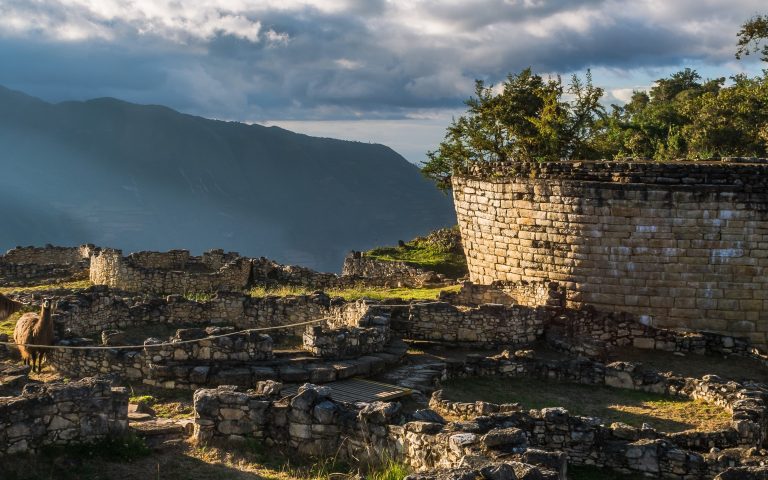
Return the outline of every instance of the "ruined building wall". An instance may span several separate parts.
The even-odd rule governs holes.
[[[0,397],[0,456],[29,452],[39,452],[44,446],[91,443],[112,436],[118,436],[127,432],[128,391],[122,387],[113,387],[105,380],[87,378],[76,382],[51,384],[27,384],[21,396],[15,397]]]
[[[84,245],[77,247],[58,247],[49,245],[44,247],[17,247],[8,251],[4,255],[0,255],[0,282],[8,286],[32,284],[50,280],[58,280],[83,277],[87,275],[90,259],[90,255],[99,249],[91,245]]]
[[[91,253],[97,249],[92,245],[83,245],[76,247],[61,247],[48,245],[44,247],[17,247],[7,251],[5,255],[0,256],[1,261],[9,263],[42,265],[53,264],[65,265],[68,264],[76,264],[83,261],[88,262]]]
[[[591,304],[601,310],[631,312],[647,323],[747,336],[755,343],[765,345],[768,328],[768,163],[686,162],[664,163],[646,162],[563,162],[538,164],[484,164],[453,178],[453,196],[472,282],[478,283],[555,281],[566,287],[566,305],[573,308]]]
[[[239,291],[248,287],[251,274],[251,260],[231,254],[220,254],[219,251],[210,252],[202,257],[191,257],[187,251],[181,250],[160,253],[156,252],[138,252],[123,258],[121,250],[106,249],[91,255],[90,280],[96,285],[106,285],[128,291],[162,294],[212,293],[218,291]],[[221,265],[215,269],[210,267]]]

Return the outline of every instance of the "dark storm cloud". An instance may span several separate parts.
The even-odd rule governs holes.
[[[48,2],[36,3],[13,1],[0,4],[0,84],[54,100],[111,95],[142,103],[162,103],[192,113],[223,118],[258,120],[274,118],[396,118],[416,109],[456,108],[471,91],[475,77],[498,83],[506,74],[531,65],[538,71],[565,73],[599,67],[622,70],[676,66],[692,60],[715,65],[732,60],[737,26],[759,10],[759,1],[723,2],[683,0],[677,2],[613,0],[554,1],[516,0],[389,2],[258,2],[218,1],[179,10],[173,2],[137,2],[127,5],[106,1],[97,9],[87,4]]]

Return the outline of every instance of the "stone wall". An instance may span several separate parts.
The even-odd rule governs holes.
[[[328,358],[343,359],[354,358],[373,353],[382,352],[390,341],[390,318],[382,316],[366,317],[360,319],[356,327],[328,328],[324,325],[308,326],[303,336],[303,348],[319,358]]]
[[[595,418],[573,416],[560,407],[527,411],[491,411],[467,421],[447,423],[432,411],[418,411],[408,416],[402,414],[397,403],[350,404],[334,401],[330,390],[312,385],[303,385],[295,396],[280,397],[280,384],[261,382],[254,391],[242,392],[227,386],[196,391],[194,398],[195,418],[194,440],[199,443],[256,440],[268,447],[286,448],[301,455],[325,456],[362,463],[375,464],[388,459],[404,462],[419,472],[408,478],[424,480],[474,478],[496,479],[503,478],[566,480],[568,464],[601,466],[628,473],[639,472],[649,476],[689,480],[711,478],[731,467],[760,462],[757,449],[741,447],[703,452],[688,448],[676,442],[694,437],[692,432],[667,436],[649,429],[640,429],[621,424],[603,425]],[[432,403],[438,410],[448,402],[437,395]],[[445,475],[452,472],[461,473],[454,476]]]
[[[156,299],[127,309],[127,317],[134,327],[148,321],[188,322],[192,318],[176,315],[191,312],[218,311],[212,307],[219,299],[225,304],[240,305],[231,321],[237,325],[179,329],[170,339],[149,338],[143,342],[143,347],[132,347],[136,342],[124,331],[102,327],[97,332],[102,343],[86,338],[74,338],[70,335],[57,343],[63,347],[99,347],[91,349],[56,349],[49,353],[50,364],[58,371],[70,377],[78,377],[101,374],[113,374],[125,380],[171,389],[191,389],[222,384],[231,384],[250,387],[260,380],[273,379],[291,382],[308,381],[322,383],[357,376],[367,376],[379,373],[387,366],[398,363],[408,347],[390,337],[389,320],[386,315],[370,314],[364,302],[334,305],[323,295],[288,298],[266,297],[260,299],[242,298],[232,293],[201,304],[173,296],[165,300]],[[274,356],[272,336],[305,331],[305,326],[269,330],[270,336],[240,329],[281,326],[299,319],[281,314],[274,306],[286,306],[307,317],[317,308],[323,308],[328,317],[312,316],[308,320],[319,321],[326,326],[305,335],[303,349],[310,352],[312,356],[290,349]],[[105,287],[94,287],[88,292],[96,297],[88,303],[124,306],[123,300],[115,300]],[[348,323],[355,313],[361,315],[351,328]],[[69,312],[56,322],[66,325]],[[250,316],[254,310],[263,316]],[[255,322],[269,323],[258,326]],[[206,337],[226,335],[219,338]]]
[[[235,333],[234,327],[209,327],[207,328],[178,329],[170,341],[171,345],[164,345],[159,348],[154,348],[144,353],[154,363],[162,363],[188,361],[244,362],[273,359],[273,342],[270,336],[253,332],[241,332]],[[166,343],[164,340],[153,338],[144,342],[146,351],[149,345]],[[219,337],[210,339],[207,337]]]
[[[0,456],[10,454],[29,452],[35,453],[45,446],[89,443],[124,434],[127,430],[128,393],[126,389],[112,387],[108,381],[96,379],[84,379],[79,381],[63,384],[28,384],[19,397],[0,397]]]
[[[93,245],[88,244],[75,247],[61,247],[49,245],[42,247],[17,247],[7,251],[5,255],[0,256],[0,262],[43,265],[54,264],[63,265],[78,264],[84,261],[89,261],[90,255],[98,249]]]
[[[402,286],[413,287],[447,285],[455,282],[437,273],[420,269],[404,262],[392,262],[379,260],[365,256],[359,252],[350,252],[345,258],[342,269],[342,275],[319,272],[304,267],[291,265],[284,265],[263,257],[256,259],[252,259],[252,279],[255,284],[272,285],[293,285],[317,289],[343,289],[362,285],[377,287],[398,287]]]
[[[58,247],[49,245],[44,247],[17,247],[8,251],[5,255],[0,256],[0,282],[6,286],[34,284],[66,279],[87,277],[90,260],[90,255],[98,249],[92,245],[84,245],[77,247]]]
[[[342,283],[339,276],[335,274],[319,272],[305,267],[290,265],[285,265],[263,257],[252,259],[252,276],[254,283],[268,285],[276,284],[279,285],[292,285],[301,286],[309,288],[322,289],[334,288]]]
[[[240,328],[257,328],[286,325],[314,320],[328,316],[342,315],[346,310],[346,303],[334,301],[323,293],[286,297],[251,297],[242,293],[220,292],[210,300],[202,301],[189,300],[179,295],[172,295],[164,297],[145,297],[103,286],[95,286],[85,290],[60,292],[55,321],[60,337],[87,337],[100,336],[103,330],[124,330],[137,327],[161,324],[179,327],[206,325],[228,325]],[[27,302],[38,303],[39,299],[33,294],[19,294],[12,297]],[[304,330],[303,325],[282,332],[301,335]]]
[[[517,455],[531,463],[545,462],[555,467],[557,459],[540,455],[558,453],[567,455],[569,465],[593,465],[624,473],[639,473],[649,477],[688,480],[709,479],[731,467],[760,460],[749,458],[755,448],[736,448],[721,452],[717,450],[705,453],[689,450],[665,439],[649,437],[646,432],[618,423],[607,426],[597,423],[591,418],[571,415],[563,408],[547,408],[526,412],[493,413],[464,422],[440,423],[414,422],[405,424],[405,448],[414,453],[405,457],[425,469],[447,469],[479,463],[490,458],[506,460]],[[483,476],[445,476],[436,478],[456,480],[463,478],[500,478]],[[434,478],[427,475],[415,478]]]
[[[630,346],[637,348],[681,353],[737,355],[753,358],[767,365],[768,358],[752,346],[748,338],[705,332],[693,332],[659,328],[640,323],[634,315],[625,313],[599,312],[592,308],[585,308],[580,310],[550,310],[551,316],[547,322],[546,337],[548,343],[556,348],[578,355],[585,355],[589,357],[603,357],[608,352]]]
[[[265,358],[261,360],[242,360],[243,353],[235,350],[224,359],[202,358],[208,355],[198,350],[172,348],[170,354],[160,355],[154,354],[160,347],[153,347],[154,341],[148,342],[144,348],[130,349],[118,349],[114,348],[75,350],[54,349],[48,356],[49,362],[57,372],[75,378],[92,375],[111,374],[130,383],[136,382],[166,389],[193,390],[200,388],[222,385],[235,385],[245,388],[252,388],[261,380],[277,380],[289,383],[324,383],[346,379],[356,376],[365,377],[378,374],[401,361],[407,349],[405,344],[388,344],[383,351],[361,356],[353,359],[322,359],[303,354],[290,356],[284,355],[269,360],[267,347],[271,342],[265,340],[260,343],[255,342],[258,354]],[[83,339],[72,339],[59,342],[61,346],[95,346],[95,342]],[[187,355],[186,361],[173,358],[178,350],[180,358]]]
[[[565,307],[565,288],[555,282],[544,281],[538,282],[512,282],[496,281],[488,285],[477,284],[470,282],[464,282],[458,292],[442,291],[439,296],[439,300],[458,305],[477,306],[483,304],[490,304],[521,305],[531,307],[545,306],[556,307]]]
[[[750,447],[761,447],[768,437],[768,407],[763,397],[764,386],[757,384],[726,381],[714,375],[707,375],[700,379],[679,377],[644,369],[641,364],[629,362],[615,362],[607,365],[584,359],[555,361],[532,358],[526,351],[520,351],[513,355],[506,353],[492,357],[469,355],[465,364],[451,364],[443,376],[447,379],[465,377],[487,376],[536,378],[556,381],[623,388],[673,396],[684,396],[725,407],[732,415],[731,427],[725,430],[710,432],[689,431],[669,434],[646,428],[642,432],[642,438],[671,440],[681,447],[702,451],[713,448]],[[521,411],[519,405],[495,405],[484,402],[460,403],[445,401],[438,392],[429,405],[441,413],[466,417],[501,412]],[[586,422],[595,426],[603,423],[598,419]]]
[[[219,251],[209,252],[201,257],[191,257],[187,251],[179,250],[161,253],[155,252],[138,252],[123,258],[121,250],[106,249],[91,255],[90,280],[96,285],[106,285],[128,291],[164,294],[211,293],[218,291],[242,291],[250,285],[251,271],[251,260],[232,253],[225,255]],[[217,269],[211,269],[215,266],[222,265]]]
[[[411,263],[399,261],[386,261],[367,256],[363,252],[352,251],[345,257],[342,270],[342,277],[347,277],[371,280],[385,280],[387,285],[395,287],[407,287],[416,288],[433,285],[450,284],[454,282],[438,273],[423,269]]]
[[[765,345],[768,324],[768,164],[709,162],[563,162],[538,164],[482,164],[453,178],[453,195],[472,282],[487,284],[497,280],[538,282],[555,281],[568,288],[568,306],[578,307],[589,303],[602,310],[631,312],[656,325],[748,336],[755,343]]]
[[[195,419],[194,440],[201,443],[219,440],[232,440],[248,438],[256,438],[268,445],[287,447],[303,455],[326,456],[363,463],[367,461],[375,462],[396,456],[396,448],[389,436],[388,424],[396,422],[400,412],[399,404],[375,402],[370,404],[350,404],[333,401],[327,388],[308,385],[300,387],[297,395],[283,399],[279,398],[280,385],[266,382],[259,385],[255,391],[241,392],[225,386],[210,390],[196,390],[194,397]]]
[[[392,330],[407,339],[487,346],[502,345],[524,345],[534,342],[543,335],[546,321],[550,314],[543,308],[533,309],[529,307],[511,306],[495,304],[486,304],[475,307],[456,306],[445,302],[430,302],[428,303],[415,303],[405,308],[395,307],[392,316]],[[377,307],[382,310],[386,307]]]

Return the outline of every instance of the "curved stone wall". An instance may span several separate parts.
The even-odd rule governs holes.
[[[483,164],[453,178],[453,196],[472,282],[488,284],[494,281],[556,281],[567,288],[567,306],[580,307],[589,303],[602,310],[636,313],[645,323],[749,336],[754,343],[765,345],[768,328],[768,163],[764,162],[570,162],[535,164]]]

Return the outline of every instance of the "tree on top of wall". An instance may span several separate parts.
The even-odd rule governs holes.
[[[511,75],[498,88],[476,81],[475,96],[466,101],[467,112],[449,125],[445,137],[436,150],[427,153],[428,159],[422,167],[423,174],[437,182],[439,189],[450,189],[450,176],[455,172],[463,172],[471,165],[483,162],[538,161],[609,158],[642,158],[666,161],[677,159],[706,159],[727,156],[768,157],[768,69],[754,78],[741,75],[703,80],[695,70],[686,68],[665,78],[658,79],[649,91],[636,91],[625,105],[612,105],[607,113],[600,102],[604,90],[593,85],[588,71],[586,81],[574,76],[568,86],[564,86],[559,77],[545,79],[528,69]],[[739,35],[737,57],[760,51],[763,60],[768,61],[768,15],[754,17],[743,25]]]
[[[605,113],[600,101],[604,90],[594,86],[589,71],[584,81],[574,75],[569,85],[564,87],[560,77],[544,79],[527,68],[516,74],[510,74],[499,88],[476,81],[475,96],[466,101],[467,112],[449,125],[444,139],[436,150],[428,152],[428,160],[422,168],[424,174],[435,180],[440,188],[449,189],[452,171],[461,170],[472,164],[481,162],[532,161],[558,160],[565,158],[592,158],[589,140],[597,122]]]

